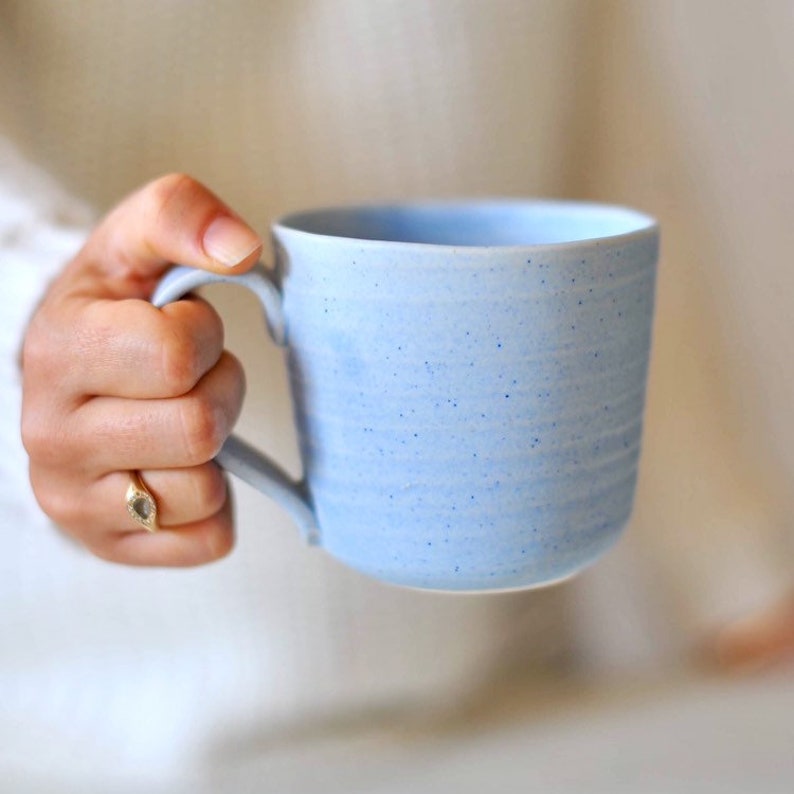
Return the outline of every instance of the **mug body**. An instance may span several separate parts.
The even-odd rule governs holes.
[[[654,220],[628,209],[567,202],[494,201],[437,203],[311,211],[290,216],[274,227],[277,277],[282,291],[289,365],[306,485],[320,530],[320,542],[333,556],[369,575],[401,585],[452,591],[517,589],[551,583],[576,573],[614,543],[629,518],[636,481],[650,343],[658,233]]]

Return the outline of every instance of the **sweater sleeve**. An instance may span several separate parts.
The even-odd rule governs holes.
[[[44,293],[48,284],[84,241],[93,215],[83,203],[71,197],[40,169],[28,162],[4,139],[0,138],[0,273],[2,277],[4,322],[0,325],[3,365],[6,376],[17,372],[17,356],[29,318]]]

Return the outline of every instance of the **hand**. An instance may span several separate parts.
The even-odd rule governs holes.
[[[134,565],[185,566],[209,562],[227,554],[233,545],[233,524],[225,477],[213,460],[238,417],[244,391],[243,372],[237,360],[223,349],[223,326],[213,308],[194,296],[157,310],[147,302],[161,275],[173,261],[218,272],[243,272],[252,266],[261,252],[262,240],[206,188],[185,175],[170,175],[150,183],[120,204],[101,222],[80,252],[55,281],[31,321],[24,344],[22,434],[30,459],[30,483],[43,510],[65,531],[102,559]],[[147,533],[127,513],[125,499],[131,470],[137,470],[157,501],[159,532]]]
[[[708,659],[716,663],[719,668],[730,671],[747,671],[771,668],[794,662],[794,589],[777,602],[758,612],[728,625],[713,637],[707,649]]]

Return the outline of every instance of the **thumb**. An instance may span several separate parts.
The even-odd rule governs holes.
[[[72,264],[73,272],[87,293],[117,298],[149,296],[158,279],[173,262],[217,272],[242,272],[251,267],[258,258],[263,244],[261,238],[225,204],[201,183],[186,175],[172,174],[151,182],[125,199],[103,219]]]

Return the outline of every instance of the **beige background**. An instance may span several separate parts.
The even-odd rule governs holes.
[[[712,627],[772,602],[792,580],[792,486],[794,482],[794,371],[791,366],[794,204],[794,5],[786,0],[306,0],[0,0],[0,133],[101,211],[142,182],[165,171],[185,170],[205,181],[264,232],[273,216],[300,206],[382,198],[484,194],[583,197],[630,204],[660,217],[663,247],[645,444],[636,513],[626,538],[605,559],[571,583],[546,591],[486,599],[446,598],[380,586],[305,548],[279,508],[243,486],[237,487],[239,535],[237,552],[217,566],[180,572],[110,567],[69,544],[31,507],[0,522],[0,770],[15,792],[260,790],[264,779],[285,790],[354,790],[346,781],[407,780],[441,762],[429,789],[483,790],[496,779],[531,787],[580,779],[579,791],[640,789],[651,781],[672,781],[665,790],[691,790],[694,779],[717,790],[790,790],[790,675],[742,686],[723,681],[680,687],[680,666]],[[242,430],[297,470],[283,361],[262,339],[258,309],[247,296],[219,291],[230,346],[244,358],[250,382]],[[47,191],[31,176],[31,226],[0,225],[0,254],[30,252],[32,270],[48,257],[48,216],[33,205]],[[577,688],[552,707],[556,689],[545,677],[519,697],[514,676],[540,671],[617,674],[611,686]],[[3,485],[29,505],[17,438],[3,457]],[[4,295],[16,296],[32,279],[2,260]],[[21,200],[1,190],[30,173],[22,167],[0,175],[0,204]],[[632,682],[659,680],[666,682],[641,699]],[[15,162],[0,139],[0,168]],[[510,719],[526,719],[520,732],[509,734]],[[11,385],[0,393],[8,406],[16,399]]]
[[[29,155],[56,173],[68,187],[103,208],[142,182],[164,171],[185,170],[204,180],[263,231],[273,216],[297,206],[378,198],[476,194],[574,196],[629,203],[659,216],[664,230],[655,349],[639,499],[632,533],[615,561],[579,584],[592,603],[625,610],[626,597],[611,579],[630,571],[651,612],[663,614],[658,638],[738,614],[769,599],[790,572],[791,488],[794,483],[794,377],[789,354],[794,320],[788,304],[794,292],[791,141],[794,135],[794,8],[789,2],[570,0],[437,0],[312,0],[222,3],[187,0],[53,3],[42,0],[6,0],[0,7],[2,125]],[[296,467],[280,360],[253,340],[254,308],[246,298],[225,295],[232,344],[249,364],[266,359],[253,382],[243,427]],[[615,641],[621,653],[644,642],[642,624],[628,613]]]

